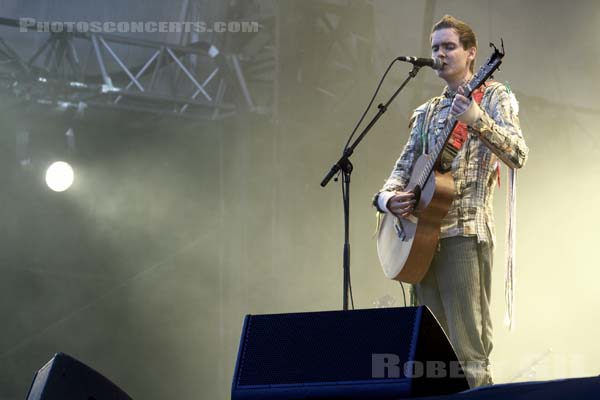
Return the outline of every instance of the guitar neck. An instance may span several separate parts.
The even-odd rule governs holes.
[[[431,175],[435,166],[438,164],[443,150],[458,122],[454,116],[450,115],[440,136],[440,140],[436,144],[430,153],[428,162],[422,170],[417,182],[420,187],[423,187]],[[492,54],[481,67],[464,88],[464,97],[471,97],[472,93],[480,87],[499,67],[502,61],[504,55],[504,51],[499,51],[493,44],[489,44],[495,49]]]
[[[440,135],[440,140],[436,144],[431,152],[431,168],[428,168],[427,178],[430,174],[433,168],[440,160],[441,155],[443,149],[447,143],[458,122],[458,120],[450,113],[449,116],[444,127],[444,129]],[[470,84],[465,85],[464,97],[471,97],[472,93],[480,86],[484,83],[481,82],[473,89]],[[473,77],[470,83],[474,83],[475,77]]]
[[[417,183],[419,187],[423,187],[429,178],[434,169],[435,166],[439,163],[442,151],[449,139],[451,134],[458,122],[454,116],[450,116],[445,126],[443,131],[440,136],[440,139],[433,148],[429,155],[429,159],[425,165],[425,167],[421,170],[421,174],[418,178]]]

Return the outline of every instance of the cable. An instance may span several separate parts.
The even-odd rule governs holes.
[[[366,116],[379,92],[382,85],[386,77],[394,63],[399,60],[396,57],[389,65],[385,71],[377,86],[375,91],[367,107],[358,121],[352,132],[349,137],[344,147],[343,154],[348,149],[349,145],[353,138],[356,132]],[[351,280],[350,275],[350,270],[348,273],[347,289],[349,293],[350,301],[352,309],[354,309],[354,304],[352,288]],[[346,193],[344,184],[342,184],[342,193],[344,204],[347,204],[348,193]],[[406,300],[404,297],[404,302],[406,306]],[[347,251],[350,253],[350,250]],[[347,255],[350,257],[350,254]]]
[[[400,281],[400,285],[402,289],[403,295],[404,308],[405,307],[407,307],[406,296],[404,285]]]
[[[370,109],[380,89],[382,84],[386,77],[393,64],[398,61],[396,57],[389,65],[383,75],[366,109],[357,123],[355,127],[349,137],[344,148],[344,152],[346,151],[358,128],[364,119],[366,115]]]

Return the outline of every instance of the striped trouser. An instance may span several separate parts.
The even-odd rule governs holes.
[[[416,297],[420,304],[428,306],[448,336],[453,347],[463,365],[463,369],[471,387],[493,384],[489,360],[492,348],[492,323],[490,315],[492,260],[492,248],[487,242],[479,242],[475,236],[460,236],[441,239],[430,268],[423,280],[415,286]]]

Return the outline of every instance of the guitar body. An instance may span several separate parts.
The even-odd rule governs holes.
[[[406,218],[398,218],[389,212],[385,214],[378,233],[377,242],[378,255],[385,275],[391,279],[414,284],[420,282],[427,272],[435,253],[440,234],[441,222],[447,213],[454,198],[454,180],[450,172],[443,174],[437,171],[433,171],[422,188],[420,198],[413,214]],[[404,191],[414,191],[417,185],[418,178],[432,161],[431,156],[426,154],[417,159],[409,182]],[[396,226],[402,227],[400,236]]]

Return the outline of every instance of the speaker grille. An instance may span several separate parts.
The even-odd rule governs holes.
[[[372,373],[372,354],[393,354],[399,356],[400,366],[408,360],[415,323],[417,308],[392,308],[386,309],[347,311],[337,311],[291,314],[248,316],[238,365],[237,386],[328,382],[361,381],[373,380]],[[404,378],[402,368],[400,368],[400,378]]]

